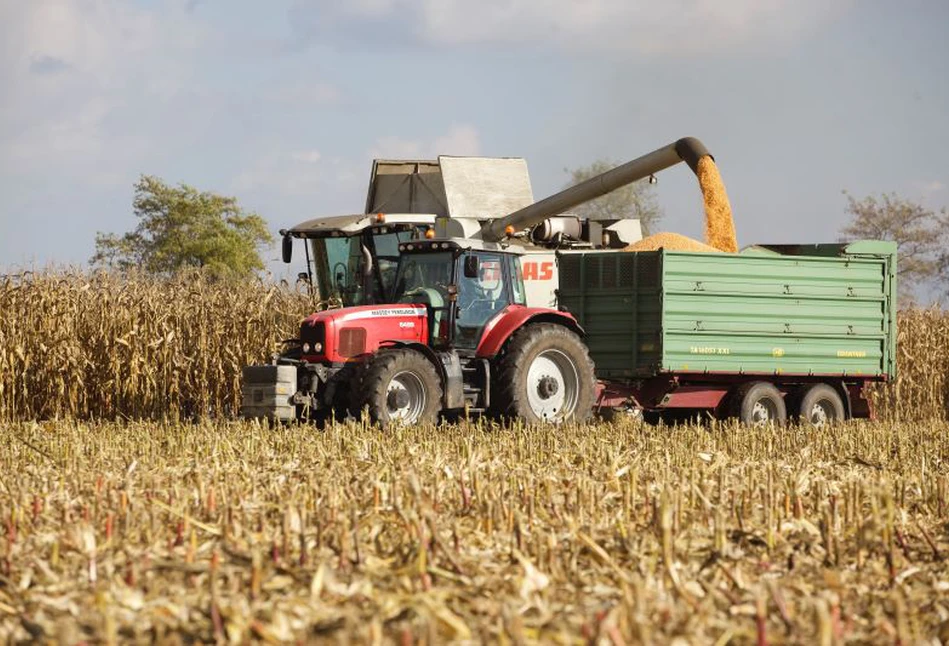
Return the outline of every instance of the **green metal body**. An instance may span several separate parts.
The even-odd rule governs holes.
[[[641,252],[565,252],[558,255],[560,278],[558,304],[574,315],[586,331],[586,340],[600,380],[646,379],[664,374],[687,375],[716,375],[833,376],[853,380],[893,380],[896,372],[896,245],[890,242],[862,241],[849,244],[835,244],[753,247],[738,254],[669,251]]]

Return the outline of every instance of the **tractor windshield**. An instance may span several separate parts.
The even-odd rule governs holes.
[[[397,302],[412,302],[423,303],[436,307],[443,307],[447,296],[447,289],[451,281],[454,258],[451,252],[412,254],[402,256],[396,278],[394,298]]]
[[[395,281],[394,302],[401,303],[414,303],[426,305],[429,313],[430,342],[434,348],[444,347],[451,342],[448,326],[450,302],[448,296],[448,287],[452,280],[454,257],[450,251],[433,253],[405,254],[401,256]]]

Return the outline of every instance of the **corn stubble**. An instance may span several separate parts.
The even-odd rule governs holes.
[[[633,422],[553,429],[492,428],[475,424],[407,429],[386,433],[353,423],[320,432],[307,425],[272,429],[248,423],[8,423],[0,427],[0,640],[126,643],[200,641],[242,642],[441,643],[452,641],[575,643],[809,643],[921,642],[949,628],[946,516],[949,511],[949,427],[944,421],[913,424],[862,423],[816,431],[806,429],[760,430],[732,426],[651,428]]]

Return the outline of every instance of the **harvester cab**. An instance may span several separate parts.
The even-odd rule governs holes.
[[[318,299],[326,305],[340,307],[389,302],[399,258],[399,244],[423,237],[425,231],[434,226],[435,216],[430,214],[378,214],[371,216],[358,214],[309,220],[281,233],[283,237],[283,260],[289,264],[292,260],[294,239],[303,239],[306,269],[299,277],[312,285]]]

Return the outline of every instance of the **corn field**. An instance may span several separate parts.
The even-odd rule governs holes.
[[[351,423],[317,431],[311,426],[272,428],[249,423],[205,420],[191,425],[172,422],[88,423],[65,421],[0,424],[0,643],[381,643],[750,644],[934,643],[949,638],[949,471],[949,424],[937,421],[914,424],[856,423],[839,428],[754,429],[722,424],[657,428],[631,421],[591,426],[529,429],[471,424],[380,431]]]
[[[108,274],[65,273],[6,276],[0,283],[0,419],[43,419],[67,417],[93,419],[233,416],[239,403],[241,367],[245,364],[268,361],[284,339],[296,336],[300,320],[315,307],[306,293],[261,283],[234,284],[210,282],[197,276],[161,281],[144,277],[124,279]]]
[[[17,420],[68,418],[92,420],[233,417],[239,405],[241,367],[250,363],[265,362],[280,349],[280,340],[296,336],[300,320],[316,306],[305,292],[258,283],[211,283],[196,277],[161,282],[143,277],[125,280],[105,274],[51,273],[0,277],[0,419]],[[877,386],[874,393],[879,415],[886,419],[922,419],[946,416],[949,393],[949,316],[940,310],[904,312],[900,317],[898,343],[899,378],[895,385]]]

